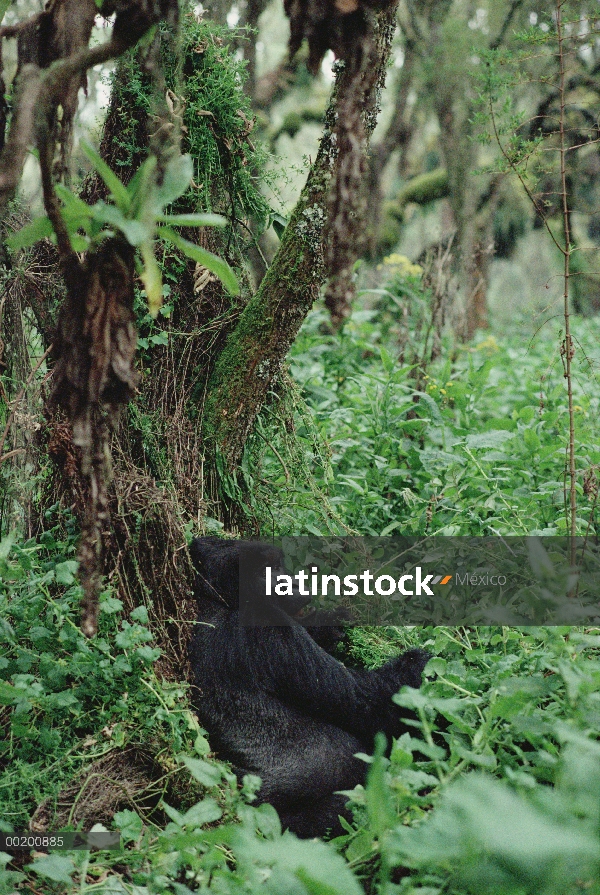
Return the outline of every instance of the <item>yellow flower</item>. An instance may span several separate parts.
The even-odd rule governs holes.
[[[422,273],[422,269],[419,265],[411,263],[407,256],[396,253],[392,253],[384,258],[383,261],[384,265],[389,266],[396,267],[400,270],[398,272],[406,276],[420,276]]]
[[[495,352],[499,350],[499,346],[494,336],[491,335],[473,347],[473,350],[477,351],[482,350],[490,350]]]

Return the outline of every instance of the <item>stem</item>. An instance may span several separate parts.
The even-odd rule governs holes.
[[[31,371],[25,383],[11,403],[13,405],[6,422],[4,430],[0,438],[0,453],[1,455],[7,437],[14,419],[15,414],[19,404],[35,375],[53,348],[53,345],[51,344],[37,362]],[[14,453],[12,450],[9,454],[2,456],[1,460],[4,460]]]
[[[570,328],[570,316],[569,299],[571,246],[566,169],[565,120],[565,70],[563,45],[564,41],[562,22],[562,7],[565,0],[557,0],[556,6],[558,47],[560,112],[559,116],[561,193],[564,236],[563,260],[564,304],[565,337],[563,344],[565,377],[567,382],[569,429],[568,456],[569,501],[568,524],[570,539],[570,565],[574,568],[576,561],[575,537],[577,508],[576,495],[575,431],[572,378],[572,359],[575,351]]]

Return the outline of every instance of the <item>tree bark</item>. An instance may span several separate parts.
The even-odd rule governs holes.
[[[327,225],[329,188],[337,156],[337,148],[334,133],[338,111],[337,98],[343,93],[345,73],[342,69],[338,77],[325,118],[325,127],[317,158],[282,238],[280,247],[255,296],[249,301],[218,359],[210,381],[204,413],[204,432],[209,444],[223,459],[227,468],[232,471],[240,461],[248,435],[293,342],[325,279],[324,240]],[[367,135],[373,132],[377,117],[376,92],[383,84],[395,26],[396,4],[379,16],[377,39],[379,76],[372,95],[365,100]]]

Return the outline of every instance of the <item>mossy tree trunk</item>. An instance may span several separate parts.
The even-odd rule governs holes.
[[[204,428],[206,435],[222,454],[230,470],[239,462],[246,440],[271,384],[277,376],[284,360],[308,312],[317,298],[325,277],[322,236],[326,217],[326,198],[335,156],[331,126],[334,109],[333,102],[328,111],[328,120],[317,157],[293,214],[284,232],[277,256],[264,277],[255,296],[249,301],[218,359],[210,382],[204,418]]]
[[[279,250],[253,298],[247,304],[217,361],[209,384],[204,416],[205,437],[216,454],[220,455],[229,471],[234,470],[241,460],[247,438],[307,314],[317,297],[325,279],[324,241],[327,237],[328,197],[330,184],[337,160],[337,147],[334,130],[339,109],[337,99],[343,95],[346,72],[342,66],[338,72],[336,83],[325,118],[325,127],[318,154],[283,236]],[[395,27],[396,3],[378,17],[376,44],[378,75],[373,89],[365,98],[365,127],[369,137],[378,118],[377,92],[383,86]]]

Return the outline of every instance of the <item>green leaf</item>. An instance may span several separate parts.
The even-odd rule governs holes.
[[[85,202],[61,184],[55,184],[55,192],[64,204],[63,213],[77,214],[83,218],[88,217],[92,217],[92,207]]]
[[[526,447],[533,453],[539,449],[541,445],[540,439],[534,429],[524,429],[523,436]]]
[[[204,825],[215,821],[221,818],[222,812],[215,800],[209,797],[204,799],[191,807],[182,818],[182,822],[186,825],[192,827],[200,827]]]
[[[130,182],[127,189],[131,204],[128,217],[147,221],[152,220],[153,225],[157,213],[162,210],[156,199],[156,175],[157,161],[156,156],[150,155],[142,164]]]
[[[384,734],[377,734],[375,740],[375,751],[372,763],[367,773],[366,802],[369,819],[369,828],[375,835],[380,836],[393,826],[395,818],[395,813],[392,805],[391,794],[385,779],[385,760],[383,756],[386,745],[386,740]]]
[[[16,539],[16,535],[15,531],[10,531],[0,542],[0,560],[6,560],[8,557],[12,548],[15,543]]]
[[[186,191],[192,179],[194,171],[193,161],[191,155],[185,154],[176,157],[170,160],[166,167],[162,184],[157,189],[156,196],[161,208],[172,203]]]
[[[69,235],[69,239],[71,247],[74,252],[84,252],[88,250],[90,246],[90,241],[88,237],[76,233]]]
[[[380,533],[380,537],[385,537],[391,533],[395,529],[403,527],[405,521],[394,521],[385,527]]]
[[[151,239],[152,234],[149,228],[140,221],[127,218],[118,207],[99,202],[91,209],[94,219],[103,224],[107,224],[121,231],[131,246],[140,246],[143,242]]]
[[[212,226],[223,227],[227,225],[227,220],[224,216],[216,214],[205,214],[200,213],[196,214],[159,215],[156,219],[162,223],[174,226]]]
[[[122,838],[126,842],[137,841],[142,833],[143,827],[143,821],[135,812],[125,808],[124,810],[114,815],[114,822],[116,827],[121,833]]]
[[[78,562],[74,560],[69,560],[56,564],[55,569],[55,579],[57,583],[65,585],[73,584],[78,568]]]
[[[152,318],[156,318],[162,304],[162,276],[160,268],[155,258],[153,248],[153,243],[149,241],[143,243],[141,247],[141,253],[144,267],[140,275],[142,281],[146,292],[148,303],[148,309]]]
[[[139,622],[144,625],[148,623],[149,618],[148,611],[146,606],[141,605],[135,608],[130,614],[130,619]]]
[[[14,251],[30,246],[37,242],[41,239],[53,236],[54,231],[50,220],[46,215],[34,221],[7,237],[6,242],[9,248]]]
[[[83,140],[80,143],[81,149],[86,156],[109,190],[114,201],[117,206],[122,212],[127,213],[131,206],[131,198],[127,189],[112,170],[101,157],[95,149],[87,141]]]
[[[471,449],[489,449],[499,447],[509,440],[514,437],[514,433],[503,430],[489,430],[491,431],[467,435],[465,442],[466,446]]]
[[[273,213],[271,218],[271,222],[274,230],[278,238],[281,240],[284,231],[288,223],[288,219],[281,215],[277,213]]]
[[[388,374],[392,372],[396,364],[395,360],[386,349],[385,347],[381,346],[380,349],[380,355],[384,370]]]
[[[71,877],[75,869],[74,861],[68,857],[55,854],[52,854],[38,859],[25,867],[40,876],[54,881],[71,885],[72,881]]]
[[[19,694],[16,688],[6,682],[0,680],[0,705],[11,705],[19,700]]]
[[[194,743],[194,751],[200,755],[207,755],[211,750],[210,745],[206,737],[199,733]]]
[[[220,783],[222,775],[221,768],[216,765],[200,759],[195,759],[188,756],[183,756],[182,761],[194,778],[204,786],[211,787],[218,785]]]
[[[182,238],[178,234],[166,227],[159,227],[157,232],[159,237],[173,244],[188,257],[204,266],[218,277],[231,295],[238,295],[240,290],[235,274],[224,260],[191,242]]]
[[[183,825],[183,816],[178,810],[164,802],[162,802],[161,806],[164,811],[170,819],[180,827]]]
[[[169,342],[168,333],[166,330],[162,330],[158,333],[150,335],[148,340],[149,344],[154,345],[159,345],[166,346]]]
[[[240,826],[233,830],[231,846],[240,867],[247,873],[253,865],[259,868],[270,867],[271,871],[267,878],[265,891],[269,893],[308,893],[312,895],[362,895],[363,889],[343,858],[330,845],[314,840],[301,840],[288,833],[271,840],[262,840],[246,827]]]

